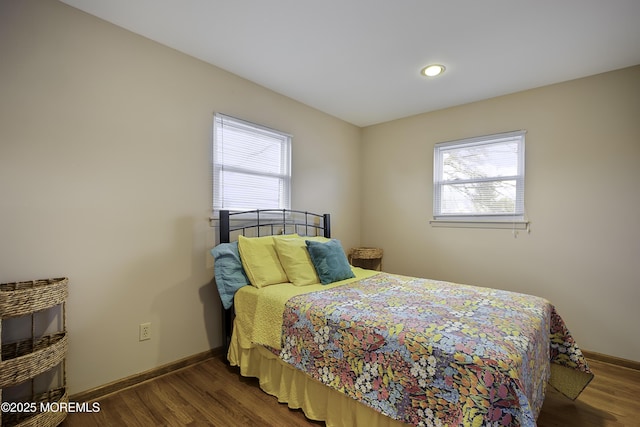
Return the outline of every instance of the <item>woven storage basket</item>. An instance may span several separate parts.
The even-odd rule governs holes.
[[[41,337],[37,339],[30,339],[14,343],[6,344],[2,345],[2,359],[0,362],[0,388],[10,387],[19,384],[32,378],[52,368],[60,363],[65,358],[68,346],[66,332],[62,332]]]
[[[351,258],[356,259],[377,259],[382,258],[383,254],[383,250],[380,248],[362,247],[352,249],[351,254]]]
[[[66,417],[67,413],[58,406],[53,411],[41,412],[33,414],[27,414],[21,413],[17,414],[11,413],[7,413],[3,414],[2,423],[2,427],[8,426],[23,427],[33,427],[56,426],[60,424]],[[66,404],[69,400],[67,392],[65,388],[55,389],[34,397],[30,402],[36,402],[38,406],[38,411],[40,408],[40,404],[46,402],[59,404],[61,403]]]
[[[55,278],[22,282],[13,282],[0,284],[0,318],[5,318],[21,316],[52,307],[65,301],[68,295],[68,278]]]

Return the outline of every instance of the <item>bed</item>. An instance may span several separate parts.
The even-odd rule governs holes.
[[[331,238],[330,215],[280,211],[220,212],[220,244],[212,250],[217,285],[224,308],[225,340],[229,364],[239,367],[241,375],[259,378],[261,388],[292,408],[301,409],[309,419],[325,421],[328,426],[535,426],[548,383],[573,400],[594,377],[585,359],[555,307],[546,299],[517,293],[361,269],[349,265],[339,240]]]

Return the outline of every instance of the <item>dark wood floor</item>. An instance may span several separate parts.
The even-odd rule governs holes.
[[[256,380],[241,377],[237,369],[229,366],[220,358],[213,358],[99,399],[100,412],[69,414],[62,426],[70,427],[105,426],[313,426],[324,426],[324,423],[309,421],[301,411],[295,411],[260,390]],[[541,413],[538,420],[538,427],[587,427],[640,426],[640,371],[620,367],[597,361],[589,360],[596,377],[576,401],[568,400],[550,387]]]

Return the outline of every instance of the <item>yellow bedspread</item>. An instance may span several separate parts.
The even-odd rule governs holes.
[[[236,313],[235,327],[239,329],[240,345],[244,348],[250,348],[252,344],[261,344],[277,349],[281,349],[282,319],[286,301],[295,296],[339,286],[375,275],[378,271],[367,270],[356,267],[351,267],[356,277],[326,285],[293,286],[289,283],[271,285],[260,289],[250,286],[243,287],[236,293],[234,301]],[[254,323],[253,319],[264,319],[258,323]]]

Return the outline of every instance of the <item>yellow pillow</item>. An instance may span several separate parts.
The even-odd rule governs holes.
[[[332,239],[330,239],[322,236],[306,236],[300,238],[304,241],[309,240],[324,243],[325,243]]]
[[[282,266],[285,271],[289,281],[296,286],[301,286],[321,283],[308,252],[304,237],[294,239],[276,239],[275,244],[276,250]]]
[[[284,238],[298,237],[297,233],[291,235],[273,236],[269,236],[249,238],[243,236],[239,236],[238,241],[238,247],[243,268],[253,286],[260,288],[269,285],[288,282],[287,275],[282,266],[277,255],[274,241]]]

